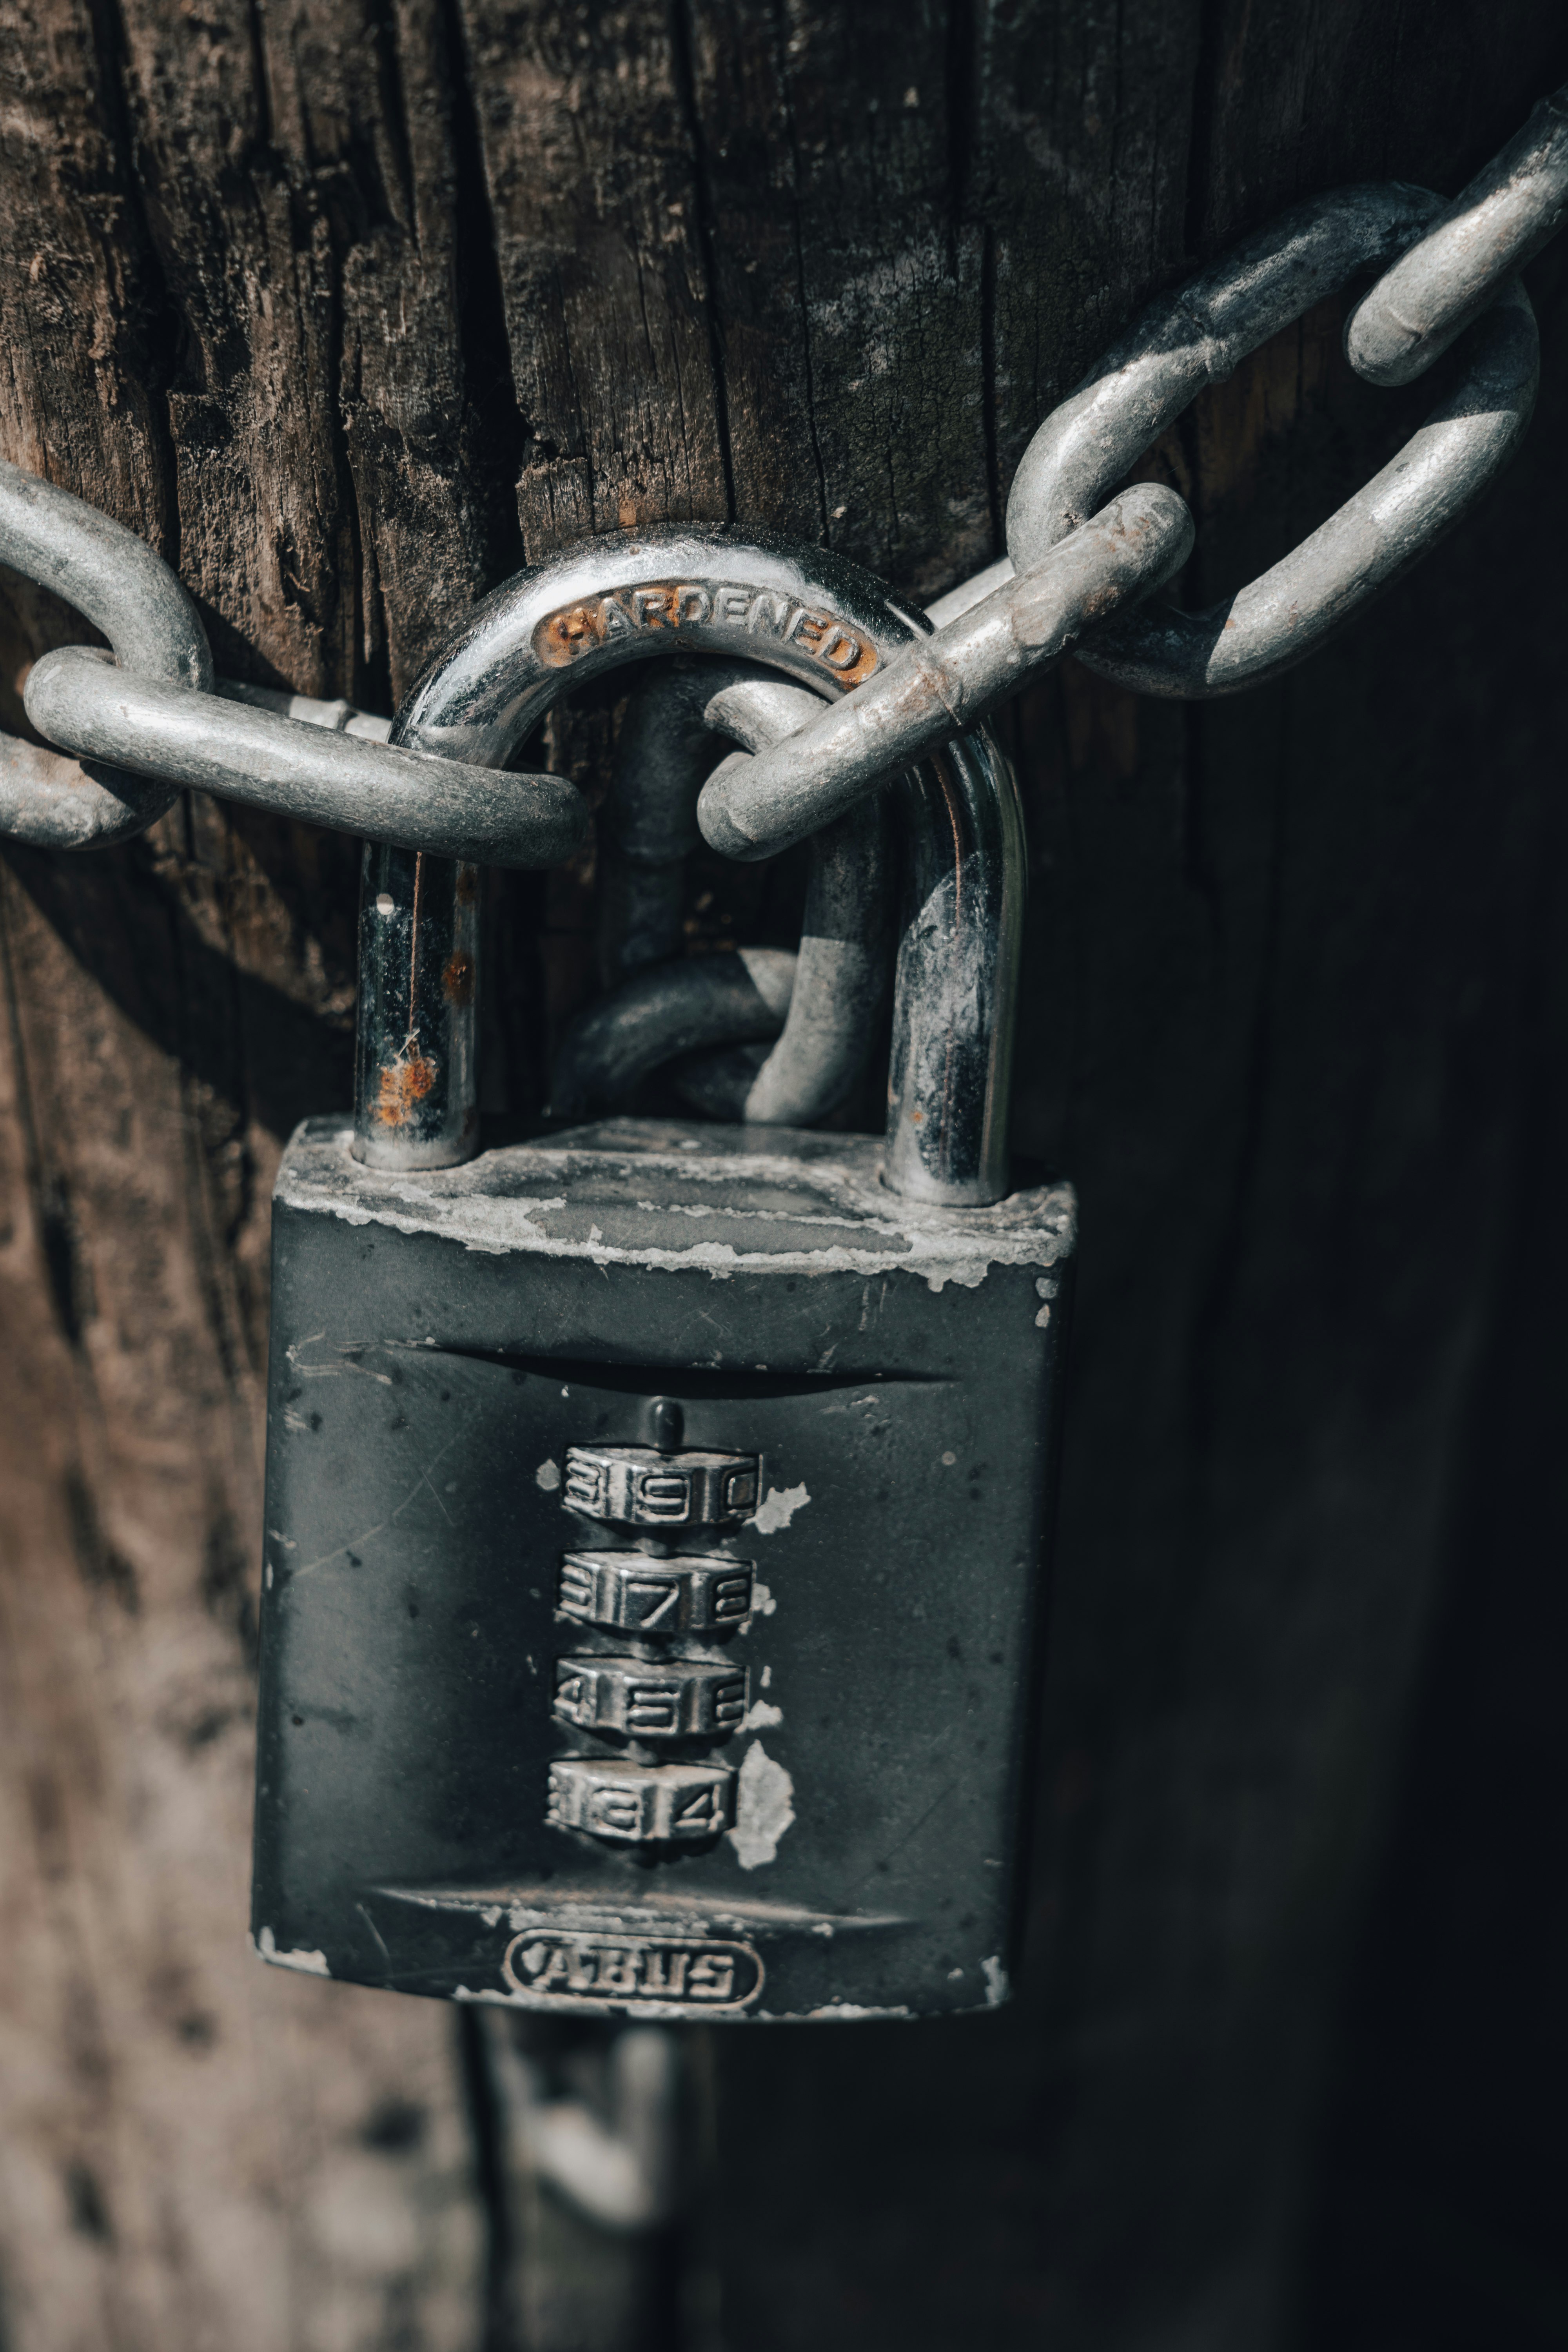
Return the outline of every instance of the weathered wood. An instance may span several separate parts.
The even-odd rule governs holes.
[[[699,2228],[734,2348],[1049,2341],[1060,2352],[1281,2345],[1338,1983],[1390,1802],[1424,1630],[1448,1553],[1530,1110],[1553,1046],[1530,1015],[1563,844],[1549,815],[1564,712],[1547,572],[1518,558],[1545,520],[1561,534],[1565,315],[1545,260],[1546,403],[1525,457],[1484,511],[1377,615],[1279,688],[1201,712],[1133,700],[1068,666],[1008,719],[1028,794],[1035,882],[1016,1140],[1077,1177],[1086,1211],[1027,1986],[1012,2013],[950,2029],[712,2036],[719,2119]],[[822,536],[921,598],[994,553],[1011,472],[1037,419],[1148,295],[1298,196],[1388,172],[1452,190],[1568,67],[1547,11],[1454,0],[1415,20],[1392,0],[780,7],[742,0],[551,8],[494,0],[8,0],[0,241],[0,449],[121,515],[179,563],[226,667],[313,692],[400,695],[441,630],[510,566],[587,530],[693,516]],[[3,1410],[0,1416],[0,1878],[10,1932],[0,1982],[0,2305],[17,2351],[471,2346],[489,2319],[553,2345],[537,2203],[508,2199],[445,2011],[262,1972],[242,1948],[268,1182],[293,1120],[346,1097],[354,862],[352,845],[198,803],[124,849],[83,861],[12,854],[0,884]],[[1312,524],[1393,448],[1426,404],[1350,380],[1329,305],[1204,400],[1151,461],[1190,494],[1205,530],[1193,591],[1217,595]],[[545,882],[494,877],[488,1108],[537,1100],[542,1032],[593,987],[593,859]],[[77,625],[20,588],[5,610],[6,725],[26,660]],[[550,738],[601,775],[616,718],[605,697]],[[485,2245],[514,2206],[534,2238]]]
[[[258,1506],[256,1383],[267,1205],[235,1091],[208,1083],[110,1001],[9,873],[0,900],[5,1011],[0,1032],[7,1215],[4,1256],[3,1675],[0,1865],[9,1933],[0,1995],[0,2054],[8,2116],[0,2168],[5,2320],[12,2342],[69,2347],[296,2344],[323,2352],[394,2338],[467,2347],[482,2262],[482,2230],[447,2017],[389,2018],[333,1988],[259,1969],[245,1943],[255,1601],[250,1536]],[[177,959],[180,935],[163,904],[163,952]]]

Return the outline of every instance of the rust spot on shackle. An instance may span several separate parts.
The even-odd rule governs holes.
[[[437,1066],[428,1058],[416,1054],[381,1066],[375,1112],[378,1122],[387,1127],[399,1127],[410,1121],[417,1104],[433,1091],[437,1074]]]

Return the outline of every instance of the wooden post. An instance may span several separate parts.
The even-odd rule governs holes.
[[[1533,1065],[1524,1019],[1547,893],[1564,695],[1537,543],[1565,528],[1560,447],[1568,352],[1546,258],[1543,406],[1526,455],[1480,513],[1351,637],[1275,689],[1202,710],[1133,700],[1068,665],[1009,717],[1026,789],[1036,873],[1016,1142],[1077,1178],[1085,1218],[1027,1977],[1010,2013],[952,2027],[713,2034],[717,2140],[698,2229],[731,2352],[1048,2342],[1054,2352],[1268,2352],[1284,2342],[1302,2200],[1348,1940],[1376,1862],[1502,1263]],[[392,708],[442,630],[497,578],[576,535],[667,518],[730,519],[827,541],[921,600],[993,558],[1010,475],[1037,422],[1145,299],[1296,198],[1356,177],[1458,186],[1568,68],[1552,14],[1519,0],[952,0],[847,7],[731,0],[8,0],[0,249],[0,452],[120,516],[178,566],[230,674]],[[517,2298],[487,2252],[499,2190],[448,2011],[265,1971],[244,1948],[268,1182],[294,1120],[347,1101],[355,856],[351,844],[195,800],[129,847],[79,860],[10,850],[0,866],[0,2326],[14,2352],[466,2352]],[[1329,305],[1203,400],[1155,456],[1197,511],[1205,599],[1279,554],[1399,444],[1425,404],[1350,379]],[[544,1030],[588,990],[592,865],[540,883],[494,877],[489,1103],[534,1098]],[[6,727],[29,659],[80,625],[25,584],[3,582]],[[602,761],[609,706],[555,733]]]

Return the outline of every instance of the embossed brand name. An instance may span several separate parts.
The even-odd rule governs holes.
[[[571,2001],[681,2004],[710,2009],[749,2006],[761,1990],[764,1972],[760,1956],[751,1945],[731,1942],[566,1934],[528,1928],[515,1937],[502,1958],[502,1974],[515,1990]]]
[[[847,687],[858,685],[879,666],[877,651],[865,635],[829,609],[807,606],[783,591],[760,590],[739,583],[672,582],[616,588],[552,613],[537,625],[533,642],[541,658],[552,667],[563,667],[604,644],[655,633],[688,633],[711,646],[715,637],[793,646]]]

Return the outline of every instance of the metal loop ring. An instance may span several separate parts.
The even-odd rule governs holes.
[[[933,636],[922,635],[789,743],[753,756],[737,753],[716,769],[699,799],[699,823],[710,846],[743,861],[766,856],[809,835],[855,803],[884,777],[975,724],[991,707],[1061,654],[1085,630],[1123,604],[1150,593],[1182,564],[1193,543],[1192,518],[1177,493],[1161,485],[1141,485],[1127,492],[1023,577],[1011,579]]]
[[[875,1036],[888,977],[883,803],[873,799],[811,838],[812,859],[799,955],[755,948],[680,957],[683,857],[699,838],[694,814],[701,782],[722,735],[753,751],[793,736],[822,706],[810,692],[750,665],[696,660],[659,669],[634,698],[621,730],[616,778],[601,818],[606,964],[622,983],[573,1024],[557,1060],[551,1090],[552,1111],[568,1116],[616,1106],[645,1075],[680,1056],[677,1089],[708,1117],[766,1125],[807,1126],[838,1106],[859,1074]]]
[[[1151,695],[1202,699],[1260,683],[1302,660],[1457,520],[1513,451],[1533,406],[1539,361],[1533,314],[1518,282],[1506,287],[1479,331],[1480,346],[1460,386],[1435,410],[1404,452],[1293,552],[1237,595],[1202,614],[1153,606],[1109,625],[1076,650],[1087,667]],[[1009,552],[1021,572],[1070,535],[1205,384],[1224,379],[1245,356],[1363,268],[1405,247],[1443,205],[1428,192],[1391,184],[1347,189],[1296,208],[1176,294],[1154,304],[1035,435],[1014,482],[1007,520]]]
[[[523,867],[552,866],[574,854],[588,828],[587,807],[568,780],[548,774],[509,774],[386,744],[360,713],[340,725],[341,704],[316,703],[310,719],[292,717],[226,686],[214,695],[176,691],[128,674],[94,649],[66,646],[44,656],[28,677],[25,708],[42,733],[89,756],[113,756],[148,775],[373,839],[471,860]]]
[[[77,760],[0,735],[0,832],[47,847],[79,849],[105,846],[145,830],[187,786],[384,841],[432,847],[454,856],[522,866],[551,865],[572,854],[586,830],[587,810],[563,778],[504,776],[385,747],[388,726],[342,702],[320,702],[215,679],[206,637],[193,601],[169,567],[132,532],[71,494],[0,463],[0,560],[65,598],[109,635],[113,656],[83,646],[55,648],[32,667],[24,704],[38,730]]]
[[[0,562],[59,596],[104,632],[121,667],[183,693],[212,688],[213,667],[205,634],[195,604],[168,565],[136,534],[72,494],[0,461]],[[0,832],[39,846],[69,849],[101,847],[142,831],[172,803],[179,786],[148,782],[117,766],[103,765],[88,773],[78,761],[0,733]]]
[[[810,837],[811,866],[795,977],[783,1030],[770,1049],[701,1056],[677,1076],[685,1099],[710,1117],[774,1125],[809,1125],[840,1106],[858,1076],[874,1043],[888,989],[890,902],[888,870],[889,803],[879,795],[858,805]],[[742,681],[721,689],[707,707],[707,722],[752,753],[790,738],[814,715],[806,697],[777,681]]]
[[[768,1050],[784,1027],[794,994],[797,960],[793,950],[747,947],[649,966],[628,978],[614,993],[595,1003],[572,1023],[553,1066],[548,1116],[574,1120],[622,1108],[637,1086],[658,1068],[693,1057],[706,1065],[710,1048]],[[732,1108],[711,1114],[727,1119],[740,1116]],[[810,1124],[807,1118],[782,1123]]]
[[[1347,356],[1358,374],[1383,387],[1399,386],[1417,378],[1491,302],[1502,282],[1539,253],[1568,218],[1568,88],[1567,84],[1540,102],[1523,128],[1440,214],[1416,246],[1386,271],[1352,313],[1344,335]]]

